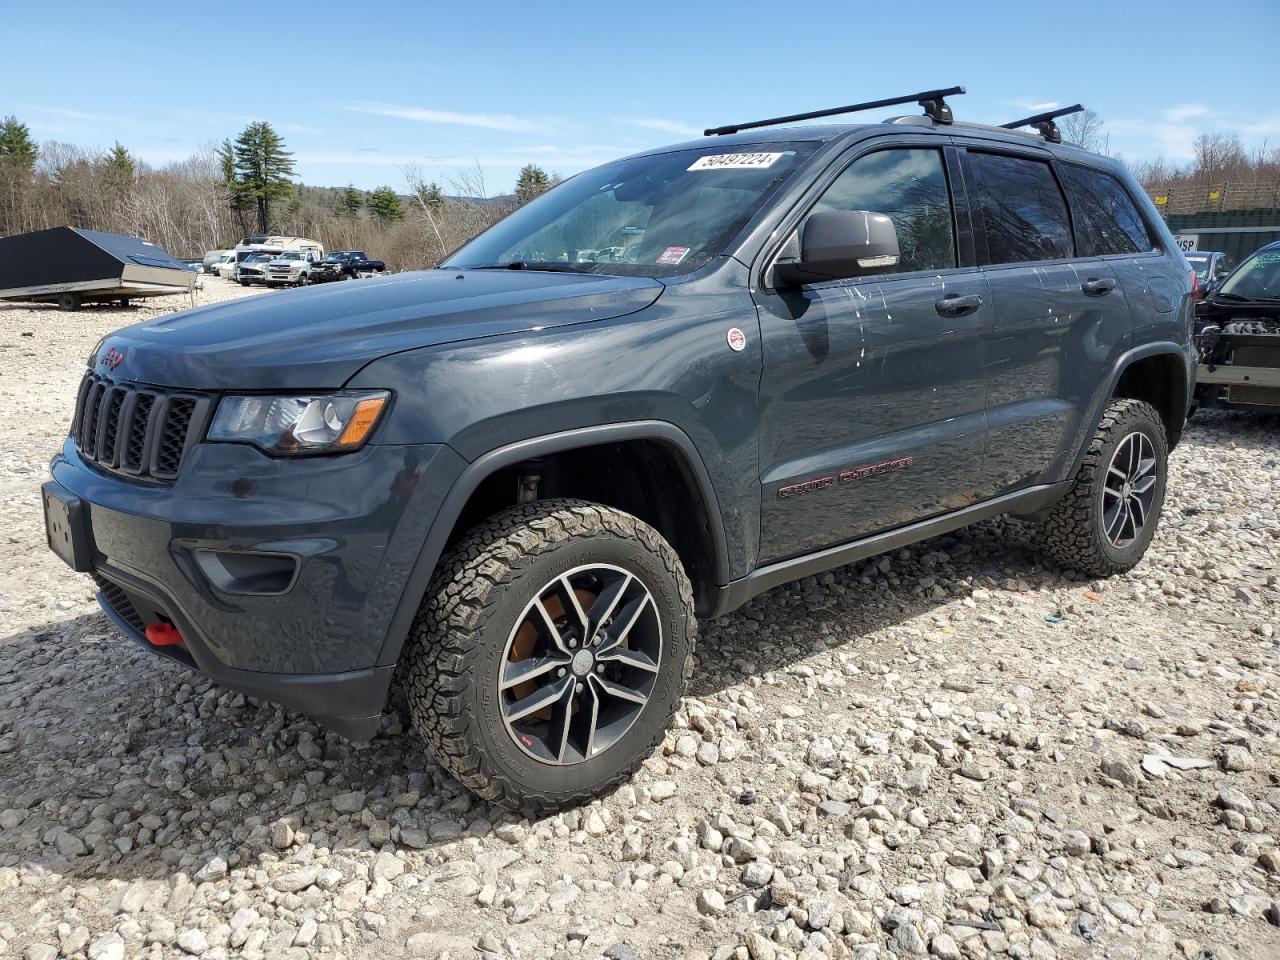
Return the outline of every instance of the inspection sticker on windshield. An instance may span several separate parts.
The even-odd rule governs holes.
[[[657,265],[679,265],[689,252],[690,248],[682,246],[669,246],[660,254],[656,261]]]
[[[757,152],[716,155],[710,155],[701,157],[688,167],[686,171],[693,171],[723,169],[749,169],[768,168],[784,155],[782,152]]]

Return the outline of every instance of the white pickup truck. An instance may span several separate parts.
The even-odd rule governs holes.
[[[263,282],[270,286],[282,285],[303,286],[310,282],[312,265],[320,259],[320,254],[312,250],[288,250],[277,255],[266,263]]]

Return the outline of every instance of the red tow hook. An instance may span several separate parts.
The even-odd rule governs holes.
[[[168,622],[158,622],[146,626],[145,633],[147,639],[152,645],[161,646],[179,645],[184,641],[177,628]]]

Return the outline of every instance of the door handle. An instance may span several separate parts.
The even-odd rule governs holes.
[[[935,302],[935,309],[941,316],[954,317],[963,316],[974,312],[982,306],[983,301],[980,295],[970,295],[948,294],[941,300]]]
[[[1091,278],[1082,283],[1081,288],[1086,295],[1093,296],[1102,296],[1112,291],[1115,287],[1117,283],[1115,279],[1109,278]]]

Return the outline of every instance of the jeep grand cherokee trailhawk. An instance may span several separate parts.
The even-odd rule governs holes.
[[[414,724],[443,764],[478,795],[535,811],[580,801],[625,778],[662,737],[694,663],[695,619],[722,616],[768,588],[1006,512],[1038,520],[1054,561],[1096,577],[1132,568],[1153,538],[1165,493],[1167,453],[1180,437],[1193,385],[1190,272],[1164,224],[1121,164],[1060,143],[1050,117],[1035,134],[956,122],[938,92],[919,96],[929,114],[864,125],[790,127],[764,124],[634,156],[574,176],[480,235],[438,267],[372,284],[335,284],[209,306],[139,323],[104,338],[88,361],[69,436],[42,491],[51,548],[97,582],[104,611],[128,637],[233,689],[277,701],[354,738],[375,733],[393,681],[403,682]]]

